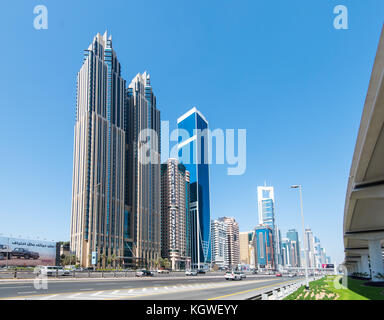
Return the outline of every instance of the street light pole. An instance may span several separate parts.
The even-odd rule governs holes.
[[[302,186],[300,185],[292,185],[291,188],[295,189],[299,189],[300,199],[301,216],[302,224],[303,239],[304,245],[304,255],[305,265],[304,263],[305,268],[306,288],[309,289],[308,270],[308,255],[307,244],[305,240],[305,228],[303,210],[302,190]]]

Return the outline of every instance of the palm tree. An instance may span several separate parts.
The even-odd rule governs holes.
[[[117,259],[115,254],[112,254],[111,259],[113,263],[113,268],[116,268],[116,259]]]

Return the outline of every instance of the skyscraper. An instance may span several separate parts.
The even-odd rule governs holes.
[[[314,242],[313,231],[312,233],[311,229],[305,229],[305,237],[304,242],[305,240],[305,245],[304,249],[308,250],[307,251],[307,266],[310,268],[314,268],[316,263],[315,262],[315,255]]]
[[[226,226],[225,222],[217,220],[212,220],[211,224],[212,256],[212,262],[220,267],[228,267],[228,263],[229,259],[228,258],[227,237],[227,233]]]
[[[274,269],[275,267],[274,257],[273,238],[272,229],[267,225],[260,225],[255,228],[256,239],[257,243],[257,258],[258,268],[265,269]]]
[[[76,121],[74,131],[73,181],[72,192],[71,227],[71,251],[83,267],[93,264],[106,265],[108,258],[112,257],[119,257],[123,255],[124,197],[125,130],[124,115],[124,99],[125,81],[121,76],[121,67],[112,45],[112,37],[105,32],[103,36],[97,34],[88,48],[84,53],[83,63],[77,76]],[[98,252],[99,261],[92,261],[92,252]],[[116,259],[113,263],[121,263]]]
[[[226,264],[231,268],[236,268],[240,262],[240,254],[239,231],[239,226],[235,219],[230,217],[223,217],[218,220],[224,223],[226,228],[227,244],[227,258],[228,260]]]
[[[276,267],[281,261],[280,256],[280,251],[279,232],[275,224],[275,206],[274,187],[270,186],[258,186],[257,191],[258,189],[258,206],[259,224],[269,226],[272,231],[272,244],[274,251],[274,262]]]
[[[128,158],[126,162],[127,171],[126,178],[127,199],[126,204],[126,212],[132,232],[132,236],[126,238],[132,242],[126,241],[126,253],[131,252],[136,264],[143,266],[153,266],[161,254],[160,223],[161,214],[160,203],[160,112],[156,106],[156,98],[153,92],[149,74],[146,72],[137,74],[126,90],[126,109],[127,143],[126,150]]]
[[[171,264],[173,270],[185,269],[189,269],[191,260],[190,255],[190,221],[189,198],[190,191],[189,188],[189,174],[184,165],[180,164],[176,159],[168,159],[167,162],[161,165],[161,252],[162,258],[166,258],[170,260]]]
[[[257,246],[256,235],[254,231],[250,231],[248,232],[240,232],[239,236],[240,256],[240,263],[243,264],[249,265],[250,268],[256,268],[257,266]]]
[[[296,247],[297,265],[298,267],[301,266],[300,255],[300,250],[299,237],[298,233],[296,229],[289,229],[286,235],[286,236],[291,242],[294,241],[296,242]]]
[[[209,172],[209,165],[206,159],[209,149],[207,128],[208,130],[208,123],[204,116],[194,107],[177,120],[179,132],[180,132],[178,144],[179,157],[179,161],[185,165],[190,174],[190,205],[192,224],[191,242],[192,244],[192,268],[209,267],[211,261],[210,214],[210,195]]]

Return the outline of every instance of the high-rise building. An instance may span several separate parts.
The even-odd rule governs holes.
[[[257,190],[258,192],[258,206],[259,224],[266,225],[270,227],[272,231],[272,243],[274,251],[274,261],[276,265],[280,264],[281,260],[280,254],[279,231],[276,226],[275,221],[275,206],[274,187],[270,186],[258,186]]]
[[[167,258],[171,263],[172,270],[189,269],[191,260],[190,255],[190,222],[189,199],[189,174],[184,165],[179,163],[177,159],[168,159],[167,162],[161,165],[161,254],[162,258]]]
[[[209,172],[209,164],[206,158],[209,152],[208,127],[208,122],[202,114],[195,108],[193,108],[176,120],[180,134],[178,143],[179,161],[185,165],[190,174],[190,207],[192,223],[191,239],[192,249],[192,268],[209,268],[211,261],[211,240],[210,233],[211,229],[210,222],[210,195]]]
[[[259,269],[275,269],[274,257],[273,240],[273,236],[272,229],[267,225],[260,225],[255,228],[256,239],[257,243],[257,263]]]
[[[240,261],[240,254],[239,231],[239,226],[235,219],[230,217],[223,217],[218,220],[224,222],[226,227],[227,245],[227,259],[226,265],[232,268],[237,268]]]
[[[317,268],[321,268],[321,247],[320,240],[319,238],[315,236],[314,239],[314,245],[315,267]]]
[[[256,268],[257,266],[257,249],[256,244],[257,246],[256,236],[254,231],[249,231],[251,232],[240,232],[239,236],[240,258],[240,264],[244,264],[249,266],[251,268]]]
[[[305,237],[304,242],[305,240],[305,245],[304,249],[307,250],[307,264],[308,268],[316,268],[315,257],[314,241],[313,232],[312,233],[311,229],[305,229]]]
[[[73,182],[72,191],[71,228],[71,253],[75,255],[81,265],[87,267],[92,264],[105,265],[113,258],[113,264],[121,264],[119,257],[123,256],[124,203],[125,191],[124,177],[125,169],[125,142],[124,99],[125,81],[121,76],[121,67],[112,45],[112,36],[108,37],[107,32],[102,36],[97,34],[88,48],[84,53],[83,63],[77,76],[76,119],[74,130]],[[92,256],[96,257],[97,252],[97,261],[92,261]]]
[[[129,85],[126,91],[126,112],[127,142],[126,149],[127,155],[126,168],[126,188],[127,192],[126,215],[129,222],[126,228],[133,233],[126,238],[130,240],[125,245],[126,253],[132,255],[132,261],[138,266],[154,266],[155,262],[161,256],[160,221],[161,216],[160,201],[160,113],[156,106],[156,98],[153,92],[148,72],[136,75]]]
[[[286,235],[286,239],[287,237],[292,243],[292,241],[296,242],[296,251],[297,263],[297,267],[299,267],[301,266],[300,255],[300,248],[299,237],[298,233],[296,229],[289,229]]]
[[[212,262],[220,267],[228,267],[228,262],[227,233],[226,226],[225,222],[217,220],[212,220],[211,225],[212,252]]]

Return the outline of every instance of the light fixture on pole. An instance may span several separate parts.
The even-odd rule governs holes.
[[[308,254],[307,245],[305,239],[305,228],[303,210],[302,191],[302,186],[300,185],[292,185],[291,188],[294,189],[299,189],[300,197],[300,206],[301,210],[302,228],[303,235],[304,249],[304,255],[305,265],[304,263],[305,268],[306,288],[307,289],[309,289],[308,270]]]

